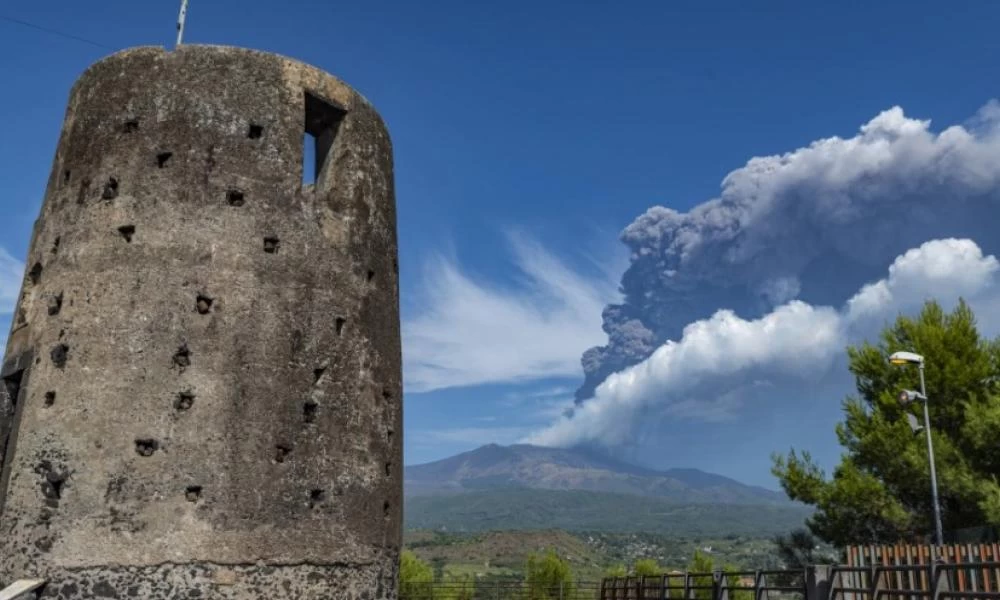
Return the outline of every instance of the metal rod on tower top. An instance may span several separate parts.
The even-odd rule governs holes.
[[[187,8],[188,0],[182,0],[177,25],[177,35],[176,46],[181,45],[182,41]]]

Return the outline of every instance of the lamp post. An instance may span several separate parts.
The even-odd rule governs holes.
[[[900,399],[908,402],[915,399],[923,402],[924,428],[927,442],[935,523],[935,537],[937,546],[943,545],[942,527],[934,456],[925,383],[924,368],[924,356],[910,352],[895,352],[889,358],[889,363],[896,365],[903,365],[914,364],[918,366],[921,388],[919,394],[915,392],[905,391],[900,395]]]

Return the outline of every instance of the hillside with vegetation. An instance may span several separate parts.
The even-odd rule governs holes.
[[[788,505],[789,501],[783,493],[744,484],[726,477],[690,468],[678,468],[659,471],[624,462],[587,449],[548,448],[522,444],[507,446],[491,444],[431,463],[406,466],[404,476],[405,495],[437,495],[512,488],[524,488],[544,490],[574,490],[635,495],[660,498],[679,503],[736,504],[771,504]]]
[[[517,488],[500,488],[494,490],[442,496],[410,496],[405,499],[404,515],[407,528],[440,530],[452,532],[474,532],[492,530],[512,530],[561,529],[573,531],[644,532],[686,537],[768,536],[789,531],[801,526],[812,511],[799,505],[785,504],[746,505],[740,504],[679,504],[666,499],[632,495],[582,491],[566,491]]]
[[[437,580],[459,578],[520,580],[529,555],[552,550],[570,567],[574,578],[583,581],[595,581],[618,568],[631,569],[638,562],[651,560],[667,569],[684,569],[693,561],[697,553],[723,564],[743,568],[778,568],[780,564],[772,539],[767,537],[746,537],[731,535],[720,537],[682,537],[645,533],[573,532],[559,530],[511,531],[495,531],[461,534],[423,530],[408,530],[404,537],[404,547],[433,568]]]

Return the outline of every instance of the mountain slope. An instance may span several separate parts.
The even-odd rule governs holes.
[[[582,491],[545,490],[513,488],[437,496],[410,496],[405,499],[404,516],[406,529],[433,529],[454,532],[478,532],[492,530],[537,530],[554,528],[580,532],[638,532],[664,534],[673,536],[706,538],[736,535],[758,537],[784,533],[801,526],[812,511],[808,508],[796,505],[696,504],[681,504],[665,499],[632,495]]]
[[[681,503],[748,504],[788,504],[787,499],[780,493],[740,483],[731,479],[693,469],[675,469],[660,471],[643,468],[583,450],[547,448],[527,445],[502,446],[491,444],[466,453],[430,463],[405,467],[404,491],[409,496],[432,495],[504,488],[527,488],[545,490],[573,490],[636,495],[661,498]]]

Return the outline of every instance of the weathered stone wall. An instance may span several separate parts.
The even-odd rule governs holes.
[[[393,598],[401,531],[401,383],[396,226],[390,139],[380,117],[366,101],[342,82],[318,70],[283,57],[236,48],[184,45],[174,52],[144,47],[120,52],[93,65],[75,84],[27,263],[28,268],[3,367],[5,398],[0,401],[0,454],[4,451],[0,493],[0,583],[28,576],[49,578],[44,596],[64,598]],[[303,185],[303,135],[314,134],[321,164],[315,185]]]

